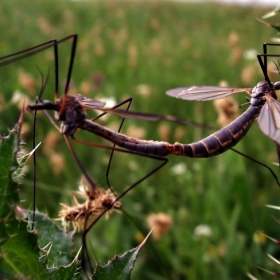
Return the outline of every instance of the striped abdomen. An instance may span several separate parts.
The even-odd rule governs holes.
[[[170,144],[166,142],[162,142],[142,140],[126,136],[126,135],[115,132],[105,127],[99,125],[88,120],[86,120],[79,125],[79,128],[89,131],[121,147],[136,152],[160,156],[166,156],[170,154],[180,155],[190,157],[204,158],[217,155],[229,149],[235,145],[244,137],[254,121],[258,116],[262,106],[250,106],[244,113],[230,124],[200,141],[189,144],[182,144],[180,143]]]
[[[172,154],[180,155],[189,157],[204,158],[214,156],[222,153],[236,145],[246,134],[255,120],[258,116],[262,107],[260,106],[250,106],[244,113],[231,123],[218,131],[203,139],[199,141],[190,144],[186,144],[176,143],[173,145],[169,144],[165,146],[171,155]]]

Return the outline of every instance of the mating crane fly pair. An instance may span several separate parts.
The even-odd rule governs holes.
[[[112,113],[123,118],[133,118],[142,120],[155,121],[164,120],[184,124],[192,125],[204,128],[212,128],[205,125],[180,119],[172,116],[165,116],[154,114],[134,112],[117,109],[115,108],[125,103],[125,101],[113,108],[107,109],[103,108],[105,103],[78,95],[74,96],[67,95],[73,66],[77,42],[77,35],[71,35],[59,40],[52,40],[10,55],[0,58],[0,66],[4,66],[13,62],[33,55],[50,48],[54,48],[55,66],[55,101],[53,102],[42,100],[43,89],[36,100],[36,104],[27,106],[28,111],[34,111],[34,117],[37,110],[43,110],[47,116],[57,129],[59,128],[50,116],[47,110],[51,110],[55,112],[55,118],[63,123],[60,130],[64,135],[66,142],[79,167],[89,183],[92,189],[98,189],[96,185],[80,162],[69,141],[68,137],[73,139],[78,142],[84,143],[89,145],[122,152],[131,153],[154,158],[162,161],[161,164],[131,186],[113,201],[90,226],[87,226],[87,221],[85,221],[85,228],[84,239],[86,234],[97,220],[107,211],[113,207],[127,192],[157,171],[167,162],[166,156],[170,154],[180,155],[188,157],[204,158],[214,156],[224,152],[237,144],[246,134],[257,117],[262,131],[279,145],[279,132],[280,126],[277,120],[280,114],[280,104],[276,99],[275,90],[280,89],[280,82],[271,83],[267,74],[267,57],[279,57],[280,55],[267,54],[267,45],[276,46],[280,46],[280,44],[264,44],[264,49],[263,54],[257,56],[265,78],[265,80],[261,82],[253,89],[230,88],[209,86],[200,86],[180,88],[167,91],[167,94],[174,97],[189,100],[199,100],[203,101],[223,98],[229,95],[240,92],[247,92],[251,96],[249,108],[243,114],[230,124],[207,137],[197,142],[189,144],[183,144],[179,143],[171,144],[164,142],[149,141],[132,138],[99,125],[93,121],[107,113]],[[58,45],[68,40],[72,40],[72,48],[64,94],[59,99],[58,92]],[[75,138],[74,135],[80,129],[87,130],[121,147],[119,148],[90,143]],[[85,109],[94,109],[104,112],[92,120],[86,119]],[[268,166],[264,165],[273,175],[279,184],[276,176]],[[131,99],[127,101],[130,105]]]
[[[259,63],[264,75],[265,80],[261,82],[254,88],[250,89],[208,86],[198,86],[174,89],[167,91],[168,95],[181,99],[206,101],[225,97],[232,94],[245,91],[251,95],[250,104],[249,108],[243,114],[230,124],[200,141],[188,144],[149,141],[132,138],[99,125],[93,121],[107,113],[112,113],[120,116],[144,120],[153,121],[165,120],[182,124],[194,125],[205,128],[212,128],[208,126],[170,116],[165,116],[154,114],[125,111],[115,108],[125,103],[124,102],[112,108],[108,109],[103,108],[106,103],[84,97],[80,95],[72,96],[67,95],[73,66],[77,42],[77,35],[71,35],[59,40],[52,40],[24,50],[1,58],[0,67],[21,59],[28,57],[52,47],[54,49],[55,65],[55,102],[45,101],[41,99],[43,90],[37,98],[35,105],[28,105],[27,109],[31,111],[44,110],[51,122],[59,129],[46,110],[51,110],[55,111],[55,118],[62,122],[61,131],[64,135],[68,146],[75,159],[90,185],[95,186],[95,184],[82,166],[67,137],[69,137],[79,142],[115,151],[129,152],[122,149],[95,144],[85,142],[74,137],[75,132],[80,129],[86,130],[100,136],[109,141],[136,154],[155,158],[165,161],[156,169],[137,182],[138,183],[145,179],[165,164],[167,160],[162,158],[170,154],[180,155],[188,157],[204,158],[214,156],[224,152],[234,146],[243,138],[250,128],[255,119],[257,118],[262,131],[279,145],[279,126],[277,122],[277,118],[280,112],[280,104],[276,99],[275,90],[280,89],[280,82],[271,83],[267,74],[267,57],[280,57],[280,55],[267,54],[267,46],[279,46],[279,44],[264,44],[263,54],[257,56]],[[72,47],[66,83],[64,93],[60,99],[58,96],[58,85],[59,81],[58,72],[58,45],[68,40],[72,40]],[[104,112],[93,120],[86,120],[85,109],[93,109],[102,111]],[[276,177],[269,167],[265,166],[270,170],[278,182]]]
[[[112,131],[95,123],[85,120],[80,123],[77,123],[77,127],[81,129],[87,130],[104,138],[126,149],[143,153],[161,156],[166,156],[170,154],[180,155],[188,157],[203,158],[214,156],[223,153],[237,144],[246,134],[257,117],[259,125],[263,133],[275,141],[278,146],[280,142],[280,121],[277,120],[280,115],[280,104],[276,99],[277,97],[275,91],[280,89],[280,82],[271,83],[267,75],[266,64],[267,66],[266,58],[273,55],[265,54],[263,55],[257,55],[266,80],[260,82],[253,89],[245,88],[216,87],[214,86],[197,86],[173,89],[166,92],[168,95],[187,100],[197,100],[201,101],[212,100],[225,97],[232,94],[245,91],[251,95],[250,104],[249,108],[233,122],[207,137],[197,142],[189,144],[182,144],[180,143],[170,144],[166,142],[160,142],[141,140],[129,137]],[[265,62],[262,61],[261,56],[264,56]]]
[[[248,88],[239,88],[208,86],[196,86],[174,89],[167,91],[167,95],[187,100],[195,100],[204,101],[223,98],[229,95],[241,92],[246,92],[250,94],[250,106],[244,113],[231,123],[207,137],[197,142],[186,144],[179,143],[171,144],[166,142],[142,140],[126,136],[118,132],[113,131],[96,123],[91,120],[87,120],[85,115],[84,110],[89,108],[99,110],[105,113],[109,112],[120,116],[124,118],[126,117],[152,121],[166,120],[183,124],[189,124],[198,126],[199,124],[180,119],[170,116],[160,116],[160,115],[126,111],[114,108],[108,109],[104,109],[101,103],[96,103],[97,101],[85,98],[79,95],[75,96],[67,96],[67,88],[63,97],[53,102],[38,100],[39,104],[27,106],[29,111],[44,110],[55,110],[55,115],[57,120],[62,121],[62,133],[66,136],[73,138],[75,133],[78,129],[86,130],[95,134],[121,147],[138,154],[163,157],[172,154],[198,158],[204,158],[214,156],[233,148],[246,134],[257,117],[261,131],[266,135],[276,142],[278,152],[279,151],[280,133],[280,126],[277,119],[280,114],[280,104],[274,91],[280,89],[280,82],[271,83],[267,73],[267,57],[279,57],[280,55],[267,54],[267,46],[279,46],[280,44],[263,44],[263,54],[257,55],[260,66],[264,75],[265,79],[252,89]],[[275,175],[269,167],[265,166],[273,175],[279,183]],[[76,141],[81,142],[77,138]],[[205,128],[205,125],[200,125]]]

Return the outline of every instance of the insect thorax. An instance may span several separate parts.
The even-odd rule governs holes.
[[[86,118],[86,114],[80,102],[73,96],[67,96],[66,99],[64,107],[62,99],[57,100],[57,104],[59,104],[59,111],[55,111],[55,118],[60,121],[62,121],[61,129],[61,133],[62,133],[68,136],[73,136],[73,135],[76,131],[80,123],[84,121]]]

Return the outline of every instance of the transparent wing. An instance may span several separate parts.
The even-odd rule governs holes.
[[[106,102],[103,102],[91,99],[84,96],[80,94],[76,94],[75,97],[80,103],[82,103],[84,109],[93,109],[108,113],[111,113],[118,116],[125,118],[139,119],[140,120],[155,122],[157,121],[164,120],[172,122],[181,124],[185,124],[194,126],[199,127],[206,129],[216,129],[215,127],[207,125],[207,124],[198,123],[191,121],[183,119],[178,118],[173,116],[165,115],[161,115],[150,113],[146,113],[136,112],[119,109],[107,108],[103,108],[106,104]]]
[[[81,102],[84,108],[92,109],[97,108],[103,108],[106,104],[106,102],[103,102],[96,100],[88,98],[80,94],[76,94],[75,97],[79,102]]]
[[[234,88],[230,87],[208,86],[192,86],[190,87],[185,87],[172,89],[167,91],[166,94],[173,97],[188,100],[192,100],[205,101],[224,98],[229,95],[234,94],[240,92],[246,92],[250,94],[251,94],[251,89],[249,88]]]
[[[129,111],[124,110],[120,109],[100,108],[95,108],[98,110],[104,112],[112,113],[112,114],[125,118],[139,119],[139,120],[155,122],[162,120],[168,121],[180,124],[185,124],[203,128],[206,129],[217,129],[216,127],[210,126],[206,124],[198,123],[168,115],[162,115],[150,113],[146,113]]]
[[[280,144],[280,103],[272,97],[268,95],[266,95],[266,102],[262,109],[258,118],[258,121],[260,128],[264,134],[271,138],[273,140],[278,144]]]

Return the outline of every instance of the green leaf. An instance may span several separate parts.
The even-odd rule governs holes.
[[[23,119],[23,111],[18,122],[12,130],[5,136],[0,136],[0,222],[0,243],[1,245],[0,272],[1,279],[6,278],[15,278],[19,279],[23,278],[42,279],[42,276],[47,276],[45,268],[38,262],[39,254],[39,249],[37,245],[37,236],[33,233],[27,231],[27,223],[16,219],[16,214],[15,212],[16,206],[19,202],[19,197],[18,193],[19,187],[18,183],[13,180],[14,175],[18,167],[18,153],[20,149],[20,136],[21,126]]]
[[[74,257],[73,250],[74,250],[72,241],[74,232],[67,233],[56,225],[47,215],[37,212],[35,214],[35,228],[37,232],[38,238],[39,247],[44,250],[47,255],[47,267],[56,266],[67,265],[71,263]],[[33,213],[28,216],[31,222]]]
[[[80,265],[76,257],[73,261],[73,246],[72,241],[73,233],[67,234],[60,229],[45,215],[36,212],[36,232],[28,231],[28,221],[18,221],[15,213],[16,205],[19,204],[19,197],[18,193],[19,187],[17,180],[21,176],[24,165],[29,157],[32,153],[19,157],[20,138],[19,138],[22,120],[22,114],[20,120],[13,130],[10,131],[8,135],[0,138],[0,216],[1,220],[0,227],[1,256],[0,261],[0,278],[33,279],[80,279],[81,275],[80,270]],[[32,214],[27,215],[29,212],[17,207],[19,213],[25,217],[29,217],[29,224],[32,223]],[[44,247],[45,250],[38,249]],[[50,249],[46,250],[47,246]]]
[[[99,264],[97,264],[97,265],[94,277],[95,280],[102,280],[113,279],[128,280],[130,279],[131,273],[140,250],[142,247],[146,242],[151,232],[150,232],[141,244],[137,247],[131,250],[120,255],[115,256],[111,261],[109,261],[107,265],[103,266]]]
[[[19,147],[19,137],[20,125],[17,124],[13,130],[11,130],[7,136],[1,136],[0,141],[0,218],[2,219],[6,217],[10,211],[10,205],[15,204],[19,202],[18,189],[18,185],[12,179],[12,173],[16,170],[17,166],[17,154]]]
[[[60,280],[69,279],[81,279],[81,271],[80,263],[78,259],[79,252],[75,258],[73,254],[74,249],[72,240],[74,232],[66,233],[53,222],[47,215],[37,212],[35,214],[35,222],[36,220],[35,228],[38,234],[38,242],[40,247],[43,252],[40,258],[40,262],[46,265],[50,280],[51,279],[62,279]],[[31,219],[33,215],[29,215]]]
[[[262,15],[262,19],[265,19],[273,17],[277,15],[278,13],[279,15],[280,10],[280,6],[277,6],[275,9],[267,13],[263,16]]]
[[[24,173],[23,171],[26,163],[28,159],[32,156],[35,151],[40,145],[42,143],[39,143],[31,152],[18,156],[18,161],[17,159],[18,166],[14,172],[13,171],[12,177],[15,182],[20,183],[20,179],[21,179]]]
[[[280,28],[279,24],[272,24],[257,18],[257,20],[261,22],[267,26],[270,27],[275,28],[273,29],[277,30],[277,32],[280,32]]]
[[[19,150],[20,142],[20,136],[21,126],[23,119],[23,114],[21,114],[18,122],[13,129],[9,132],[7,136],[0,136],[0,222],[0,245],[4,243],[8,237],[6,230],[9,225],[9,219],[14,217],[14,212],[13,210],[15,205],[19,203],[19,198],[18,191],[19,187],[17,183],[13,180],[13,172],[17,169],[18,165],[17,160],[17,155]]]
[[[20,222],[14,218],[10,218],[7,226],[7,230],[9,237],[6,241],[1,248],[0,270],[1,272],[0,278],[4,277],[12,276],[18,279],[24,278],[25,279],[47,279],[47,275],[45,267],[39,263],[39,249],[37,245],[37,236],[32,232],[27,231],[27,225],[24,221]]]
[[[56,267],[52,267],[48,269],[48,272],[51,279],[60,280],[58,279],[64,280],[69,279],[74,280],[78,280],[83,279],[82,276],[80,264],[78,260],[78,256],[80,252],[80,250],[77,255],[71,264],[65,266],[61,266],[57,268]]]

